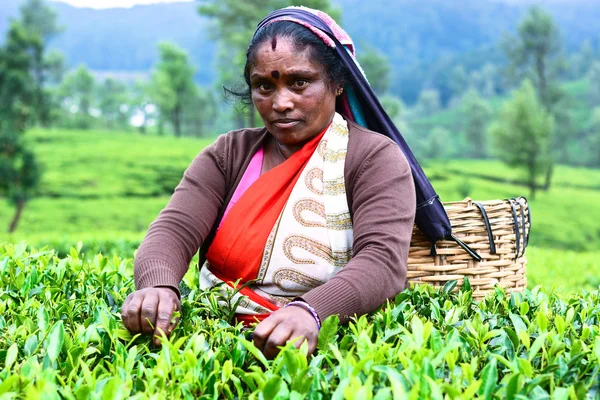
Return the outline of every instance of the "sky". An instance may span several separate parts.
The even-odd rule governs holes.
[[[128,8],[140,4],[164,3],[177,2],[189,2],[194,0],[54,0],[52,1],[64,2],[76,7],[104,8],[112,8],[117,7]]]

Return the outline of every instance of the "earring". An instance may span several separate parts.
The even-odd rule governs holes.
[[[337,96],[340,96],[343,92],[344,91],[343,87],[339,87],[341,88],[338,88],[336,95],[337,93]]]

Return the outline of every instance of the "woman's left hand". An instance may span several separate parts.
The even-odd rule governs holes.
[[[279,347],[284,346],[290,340],[295,340],[294,345],[298,349],[306,339],[308,343],[308,355],[312,354],[316,349],[319,330],[316,322],[312,314],[307,310],[298,306],[289,306],[291,307],[282,308],[274,312],[267,318],[258,324],[254,332],[254,344],[267,358],[271,359],[275,357],[280,351]]]

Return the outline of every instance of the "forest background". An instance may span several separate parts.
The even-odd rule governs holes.
[[[242,84],[241,75],[245,48],[257,22],[271,10],[296,2],[280,0],[244,2],[211,0],[96,10],[39,0],[21,0],[0,2],[0,195],[6,199],[0,206],[0,241],[48,245],[63,253],[80,240],[89,255],[99,251],[132,257],[149,224],[163,207],[193,157],[220,134],[241,126],[259,126],[260,119],[253,110],[223,96],[223,88]],[[528,252],[530,285],[565,286],[567,290],[598,288],[600,282],[600,117],[600,5],[595,1],[412,1],[307,0],[300,3],[329,10],[356,41],[360,62],[375,91],[420,160],[444,202],[470,197],[479,200],[528,195],[532,209],[533,227]]]

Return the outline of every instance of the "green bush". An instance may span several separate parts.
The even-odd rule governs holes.
[[[120,322],[120,305],[133,287],[130,260],[99,255],[86,262],[75,248],[64,258],[57,257],[52,250],[39,251],[21,244],[0,246],[0,276],[3,283],[0,293],[0,392],[4,398],[82,399],[205,398],[310,399],[334,398],[365,399],[411,398],[456,399],[482,398],[513,399],[535,398],[570,399],[594,398],[600,395],[600,295],[598,291],[564,298],[538,288],[508,297],[499,287],[482,302],[474,302],[467,283],[458,291],[454,291],[455,281],[438,291],[422,286],[403,292],[391,303],[369,316],[363,316],[344,326],[339,326],[335,317],[323,322],[316,354],[307,358],[305,346],[298,350],[289,345],[273,361],[266,360],[248,339],[248,332],[226,320],[231,310],[215,292],[200,292],[195,286],[197,272],[193,270],[184,278],[183,319],[169,340],[162,338],[162,348],[154,347],[147,338],[130,335]]]

